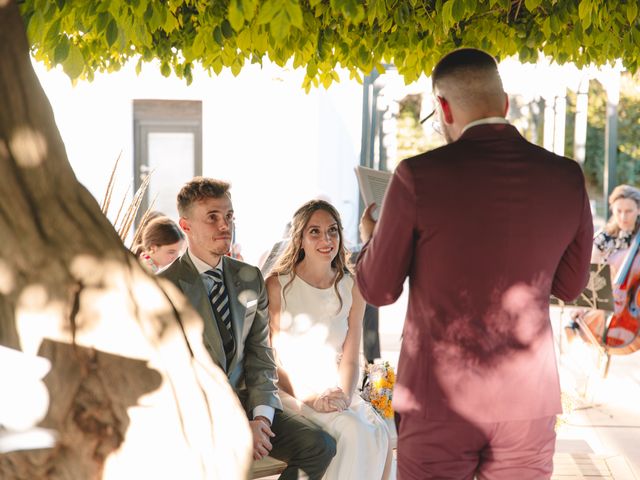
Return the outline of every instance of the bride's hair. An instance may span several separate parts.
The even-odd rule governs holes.
[[[351,273],[351,268],[347,261],[349,253],[344,244],[343,233],[343,229],[339,213],[331,204],[323,200],[310,200],[303,205],[294,213],[289,234],[289,242],[285,250],[276,263],[269,276],[290,275],[290,279],[283,288],[283,298],[285,292],[295,278],[295,268],[305,257],[305,253],[302,247],[302,240],[304,231],[313,213],[319,210],[323,210],[330,214],[335,220],[337,224],[339,233],[339,241],[338,252],[331,264],[332,268],[337,272],[334,281],[334,288],[340,302],[340,308],[342,308],[342,299],[339,293],[338,288],[339,283],[346,273]]]

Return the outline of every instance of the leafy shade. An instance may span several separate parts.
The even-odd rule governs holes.
[[[633,185],[640,185],[640,148],[637,143],[640,136],[640,94],[637,90],[637,79],[627,73],[622,76],[620,99],[618,110],[617,139],[618,144],[617,159],[617,177],[614,184],[625,183]],[[591,189],[590,198],[601,198],[602,193],[604,169],[606,109],[607,98],[606,89],[596,80],[592,80],[590,84],[586,149],[584,171]],[[568,94],[567,117],[567,130],[565,152],[568,156],[573,157],[573,138],[575,114],[575,94],[569,90]]]
[[[535,61],[540,51],[560,63],[573,62],[579,66],[608,63],[620,58],[627,70],[636,71],[640,50],[640,29],[637,0],[240,0],[114,0],[104,1],[66,0],[24,0],[21,7],[34,57],[50,67],[61,64],[70,79],[92,79],[95,71],[117,71],[130,59],[137,59],[138,73],[143,63],[157,58],[166,77],[172,72],[190,82],[194,63],[199,62],[207,71],[219,74],[226,66],[236,76],[247,62],[261,64],[266,58],[281,66],[292,60],[293,66],[306,68],[305,89],[321,84],[326,88],[338,79],[336,67],[348,68],[351,78],[359,79],[374,68],[384,72],[383,64],[393,63],[407,83],[432,70],[435,61],[448,51],[458,46],[472,46],[484,49],[501,58],[517,54],[522,62]]]

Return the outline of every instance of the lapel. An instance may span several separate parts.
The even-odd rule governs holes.
[[[242,290],[242,282],[239,275],[238,269],[238,265],[225,255],[222,260],[223,262],[223,277],[228,296],[232,327],[233,332],[236,344],[236,352],[227,371],[231,372],[237,364],[238,358],[243,358],[244,342],[243,337],[244,323],[246,308],[239,300],[239,296]]]
[[[190,259],[188,254],[185,252],[179,261],[181,266],[178,280],[180,288],[193,306],[203,319],[204,325],[204,334],[205,340],[211,348],[216,361],[221,368],[226,371],[226,360],[222,342],[216,319],[213,316],[213,310],[204,284],[197,270]]]

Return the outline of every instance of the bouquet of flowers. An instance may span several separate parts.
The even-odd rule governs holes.
[[[384,418],[392,418],[394,413],[392,407],[393,388],[395,383],[395,374],[393,369],[387,361],[381,364],[370,364],[366,365],[364,373],[363,385],[361,391],[361,395],[364,400],[370,402],[376,411]]]

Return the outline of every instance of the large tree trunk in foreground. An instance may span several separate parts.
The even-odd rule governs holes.
[[[0,2],[0,249],[0,343],[51,358],[54,368],[45,380],[51,395],[50,410],[42,425],[60,432],[56,448],[38,451],[20,451],[0,456],[0,478],[40,479],[155,478],[246,478],[250,462],[251,439],[244,413],[221,371],[214,366],[202,345],[202,322],[176,289],[148,275],[124,246],[92,196],[78,183],[70,167],[49,103],[31,67],[24,25],[13,0]]]

